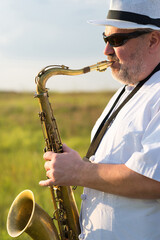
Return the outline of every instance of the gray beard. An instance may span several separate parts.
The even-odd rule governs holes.
[[[112,69],[112,74],[115,79],[124,84],[129,85],[134,85],[138,82],[142,80],[143,80],[141,76],[143,76],[143,72],[144,74],[146,70],[146,67],[144,63],[144,57],[143,48],[141,45],[137,45],[137,50],[130,54],[128,61],[129,61],[129,65],[126,64],[128,63],[122,64],[121,64],[115,54],[111,56],[109,56],[109,60],[114,61],[118,61],[120,65],[120,69],[119,70],[115,69],[116,70]]]
[[[143,62],[142,59],[138,59],[140,60],[138,61],[130,67],[122,65],[120,65],[120,67],[119,71],[114,71],[113,69],[112,73],[113,77],[120,82],[127,85],[134,85],[141,80],[142,80],[140,76],[145,72],[145,67]]]

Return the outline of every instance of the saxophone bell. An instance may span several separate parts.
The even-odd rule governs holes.
[[[52,219],[35,201],[34,196],[32,191],[28,190],[24,190],[16,197],[11,206],[10,210],[8,214],[7,223],[7,230],[9,235],[14,238],[19,236],[26,232],[31,238],[39,240],[59,240],[59,238],[56,227],[55,226]]]

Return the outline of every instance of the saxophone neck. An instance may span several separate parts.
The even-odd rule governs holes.
[[[56,75],[70,75],[74,76],[75,75],[79,75],[87,73],[95,70],[100,72],[104,71],[114,63],[110,61],[102,61],[93,65],[85,67],[81,69],[73,70],[68,67],[64,65],[51,65],[46,67],[39,72],[35,79],[35,81],[37,85],[37,93],[40,94],[46,92],[47,92],[47,90],[45,86],[48,79],[53,76]]]

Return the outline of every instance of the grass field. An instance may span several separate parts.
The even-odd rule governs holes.
[[[38,118],[39,107],[37,98],[34,99],[34,94],[28,93],[10,93],[0,92],[0,162],[0,215],[0,239],[5,240],[11,239],[6,232],[6,221],[9,208],[14,199],[19,193],[25,189],[29,189],[33,191],[35,196],[36,202],[52,216],[53,210],[53,206],[48,188],[43,188],[38,185],[38,183],[41,179],[45,179],[44,162],[42,157],[43,155],[44,141],[40,122]],[[82,157],[85,156],[90,140],[90,132],[96,120],[113,94],[112,92],[104,92],[100,93],[68,93],[66,94],[50,93],[50,100],[57,122],[62,140],[62,141],[79,152]],[[80,195],[83,189],[79,186],[75,193],[76,200],[79,208],[80,208]],[[24,240],[31,239],[25,234],[18,238]]]

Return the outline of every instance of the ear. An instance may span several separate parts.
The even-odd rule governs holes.
[[[154,31],[150,33],[149,36],[149,49],[150,53],[152,53],[156,52],[159,47],[160,49],[160,32],[156,31]]]

